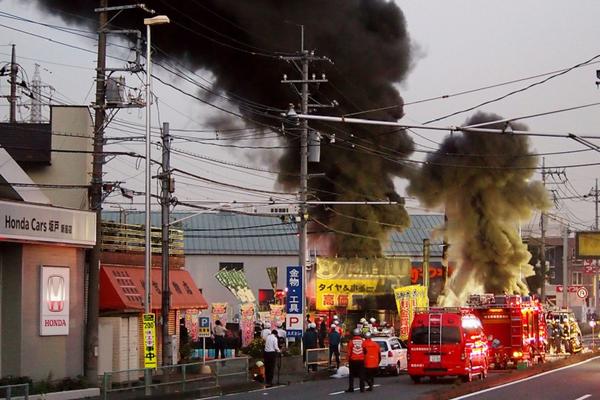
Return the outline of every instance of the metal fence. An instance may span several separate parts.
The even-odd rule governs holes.
[[[29,384],[25,383],[23,384],[19,384],[0,386],[0,398],[4,399],[9,400],[17,396],[26,400],[29,398]]]
[[[171,366],[162,366],[151,370],[151,378],[146,382],[144,378],[144,369],[107,372],[102,376],[101,389],[101,399],[105,400],[114,399],[122,400],[138,398],[142,396],[153,396],[204,390],[218,389],[221,385],[243,383],[248,381],[249,357],[237,357]]]
[[[317,348],[315,349],[306,349],[306,367],[310,369],[311,366],[324,365],[329,365],[329,348]]]

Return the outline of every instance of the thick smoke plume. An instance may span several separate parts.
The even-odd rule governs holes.
[[[402,81],[410,67],[411,45],[402,12],[393,2],[381,0],[254,0],[250,1],[228,0],[148,0],[147,6],[168,15],[173,23],[159,28],[153,36],[153,44],[194,68],[209,70],[215,77],[213,90],[230,95],[240,112],[249,118],[279,126],[281,122],[267,116],[239,98],[272,107],[284,108],[290,103],[298,103],[298,97],[289,86],[279,82],[285,72],[290,79],[299,78],[295,66],[275,57],[263,57],[262,53],[296,53],[300,46],[300,25],[304,25],[306,50],[315,50],[317,55],[329,57],[335,64],[314,63],[310,70],[319,76],[324,71],[331,83],[310,88],[312,100],[328,103],[335,99],[341,104],[333,110],[318,109],[319,113],[341,114],[392,106],[396,107],[364,115],[374,119],[397,120],[403,116],[403,100],[393,84]],[[315,200],[354,200],[397,199],[392,179],[403,174],[396,161],[412,153],[412,141],[403,131],[355,126],[351,129],[311,122],[312,127],[325,134],[320,164],[309,167],[311,173],[324,172],[327,178],[310,179],[309,186]],[[358,235],[336,235],[336,253],[346,256],[381,255],[380,242],[371,238],[384,239],[391,225],[406,226],[409,220],[403,206],[338,206],[334,210],[316,210],[312,212],[326,228]],[[96,18],[92,10],[99,5],[99,1],[83,0],[39,0],[38,4],[48,12],[62,17],[70,23],[83,23],[73,14]],[[278,182],[284,188],[297,188],[298,182],[299,160],[299,142],[294,134],[286,136],[290,147],[277,163],[281,171]],[[140,24],[143,16],[133,11],[124,11],[112,23],[121,27],[144,29]],[[133,2],[129,1],[110,1],[109,6]],[[335,143],[329,144],[327,138],[335,134]],[[163,54],[159,53],[155,55],[159,63]]]
[[[463,132],[446,138],[437,152],[429,156],[425,165],[411,180],[408,192],[415,195],[428,207],[445,207],[448,220],[444,231],[450,244],[449,259],[456,261],[457,267],[447,285],[441,304],[451,306],[462,305],[470,293],[511,293],[526,294],[528,290],[523,278],[533,275],[533,267],[528,264],[530,254],[519,236],[519,222],[529,219],[533,210],[547,208],[550,203],[542,183],[529,181],[537,164],[537,158],[530,154],[528,137],[509,133],[498,134]],[[466,126],[485,122],[501,120],[500,116],[479,112],[466,122]],[[484,128],[504,129],[504,124],[491,124]],[[526,130],[524,126],[512,123],[513,130]]]

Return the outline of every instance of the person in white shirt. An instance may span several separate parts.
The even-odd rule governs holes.
[[[262,339],[266,340],[266,339],[271,332],[271,325],[269,322],[265,322],[264,324],[264,328],[261,332],[261,335]]]
[[[265,342],[264,353],[265,375],[265,382],[267,387],[271,387],[273,384],[273,380],[277,355],[280,351],[278,344],[278,338],[277,331],[275,328],[267,337]]]

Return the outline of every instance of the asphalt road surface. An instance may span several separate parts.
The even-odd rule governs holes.
[[[454,400],[466,399],[471,400],[571,400],[600,399],[600,355],[586,361],[536,375],[532,377],[455,398]],[[451,389],[457,380],[453,378],[440,379],[434,382],[425,381],[419,384],[414,384],[408,376],[404,374],[397,377],[389,376],[377,377],[375,391],[360,393],[358,389],[358,380],[355,380],[355,393],[345,393],[348,383],[347,378],[312,381],[285,386],[279,386],[247,392],[225,395],[232,400],[273,399],[295,400],[340,399],[417,399],[420,395],[433,390]],[[493,374],[502,372],[489,372]]]
[[[312,381],[285,386],[280,386],[243,393],[229,394],[224,397],[234,400],[268,399],[305,400],[330,399],[330,400],[357,399],[415,399],[421,394],[434,390],[446,387],[450,388],[456,381],[455,377],[433,382],[414,384],[407,374],[403,374],[397,377],[391,376],[384,376],[376,377],[374,391],[361,393],[358,388],[358,379],[355,379],[355,393],[344,393],[348,386],[348,379],[346,378]]]
[[[600,356],[582,362],[536,375],[528,378],[455,398],[454,400],[466,399],[471,400],[500,400],[515,399],[540,400],[569,400],[600,399]]]

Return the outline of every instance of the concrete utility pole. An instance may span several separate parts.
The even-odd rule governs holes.
[[[592,293],[594,300],[594,311],[597,311],[598,303],[598,298],[597,300],[598,292],[598,270],[597,272],[598,264],[598,260],[594,260],[597,262],[592,266],[593,270],[593,286]],[[595,231],[599,231],[599,216],[598,209],[599,205],[598,178],[595,178],[595,189],[594,193],[595,205]]]
[[[99,278],[100,258],[102,243],[102,172],[104,160],[103,154],[105,114],[105,94],[106,45],[107,11],[99,11],[98,42],[96,88],[93,160],[91,188],[90,207],[96,214],[96,243],[92,249],[90,255],[88,271],[87,306],[87,317],[85,331],[85,344],[84,369],[85,375],[89,382],[96,382],[98,373],[98,327],[99,305]],[[108,8],[108,0],[100,0],[100,8],[104,9]]]
[[[563,245],[563,308],[568,309],[569,307],[569,295],[568,288],[569,284],[568,279],[568,255],[569,251],[568,246],[569,226],[564,226]]]
[[[16,61],[16,49],[15,44],[12,44],[11,58],[10,75],[10,95],[9,99],[10,105],[10,115],[9,119],[10,123],[16,123],[16,112],[17,98],[16,94],[17,84],[17,79],[18,67]]]
[[[309,308],[306,295],[307,247],[307,203],[308,181],[308,121],[304,119],[300,123],[300,180],[299,185],[300,189],[299,194],[300,199],[298,228],[299,232],[299,264],[302,268],[303,273],[302,286],[302,290],[304,306],[303,314],[306,314],[305,310]],[[302,68],[302,76],[300,80],[288,80],[286,75],[281,83],[297,84],[301,84],[301,106],[302,114],[308,114],[309,104],[308,105],[309,94],[308,87],[309,83],[324,83],[328,81],[324,78],[319,80],[315,77],[309,80],[309,64],[313,61],[329,60],[327,58],[314,56],[314,52],[310,52],[304,49],[304,27],[301,25],[301,54],[298,56],[284,57],[286,61],[300,61]],[[303,318],[303,333],[306,329],[306,318]]]
[[[173,189],[171,182],[170,163],[170,150],[171,138],[169,134],[169,123],[164,122],[161,134],[162,142],[162,171],[161,178],[162,182],[161,191],[162,237],[162,303],[161,307],[162,325],[162,365],[165,366],[173,362],[173,357],[171,344],[171,340],[168,340],[169,336],[168,328],[170,305],[170,288],[169,265],[169,211],[171,196]]]
[[[546,268],[545,229],[546,229],[545,222],[545,211],[542,209],[540,217],[541,240],[540,247],[540,272],[542,280],[541,283],[541,300],[543,304],[546,299],[546,291],[545,287],[546,283]],[[545,189],[546,185],[545,157],[542,160],[542,182]]]

